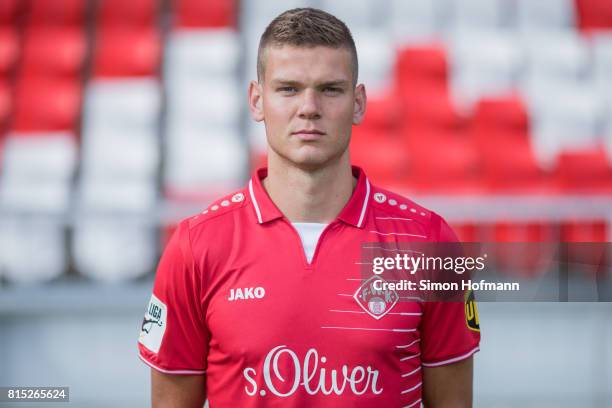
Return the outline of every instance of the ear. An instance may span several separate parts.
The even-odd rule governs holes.
[[[356,86],[355,91],[354,107],[353,116],[353,124],[356,125],[360,124],[363,120],[365,114],[367,99],[365,87],[362,83]]]
[[[248,91],[249,107],[252,117],[255,121],[260,122],[264,119],[263,108],[263,86],[258,83],[258,82],[254,80],[250,82]]]

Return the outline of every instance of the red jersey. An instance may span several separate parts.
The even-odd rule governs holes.
[[[363,294],[368,293],[370,281],[364,281],[360,264],[362,243],[395,242],[457,241],[451,229],[438,215],[405,198],[371,185],[361,168],[353,168],[358,181],[351,198],[339,215],[321,234],[311,263],[307,262],[298,233],[271,200],[260,182],[267,174],[266,168],[257,171],[246,188],[216,202],[202,213],[181,222],[166,248],[159,265],[150,304],[145,316],[139,341],[140,356],[145,363],[162,372],[173,374],[205,374],[208,399],[211,407],[297,407],[310,406],[417,407],[421,402],[422,367],[448,364],[468,358],[479,349],[480,332],[466,323],[466,309],[463,303],[432,303],[413,301],[398,301],[397,293],[387,293],[387,298],[368,304]]]

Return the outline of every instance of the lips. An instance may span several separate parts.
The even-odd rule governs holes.
[[[325,134],[325,133],[317,129],[300,129],[300,130],[294,132],[291,134],[298,137],[302,140],[307,141],[317,140],[318,139]]]
[[[295,134],[315,134],[322,135],[325,133],[317,129],[301,129],[299,130],[292,133]]]

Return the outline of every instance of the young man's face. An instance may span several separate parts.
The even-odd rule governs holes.
[[[353,86],[351,53],[343,48],[336,49],[322,46],[307,47],[283,46],[281,47],[268,47],[265,51],[265,71],[261,83],[252,82],[249,90],[251,111],[255,120],[264,120],[269,145],[272,152],[298,167],[311,170],[321,168],[346,154],[350,138],[352,125],[361,122],[365,108],[365,91],[363,85]]]

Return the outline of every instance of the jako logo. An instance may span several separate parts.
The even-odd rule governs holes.
[[[267,355],[259,372],[254,368],[248,367],[243,370],[243,376],[248,384],[244,388],[247,395],[252,396],[265,396],[269,392],[278,397],[289,397],[295,394],[301,386],[305,392],[311,395],[321,394],[325,395],[351,393],[355,395],[362,395],[368,393],[381,394],[383,389],[378,387],[379,371],[370,366],[365,367],[358,365],[352,368],[345,364],[338,368],[326,368],[327,358],[319,355],[316,349],[310,348],[302,358],[285,345],[281,345],[272,349]],[[258,376],[263,376],[263,383],[261,388],[258,387]]]
[[[253,299],[262,299],[265,295],[265,289],[262,287],[258,287],[252,288],[242,288],[230,289],[230,296],[228,297],[228,301],[242,300]]]

